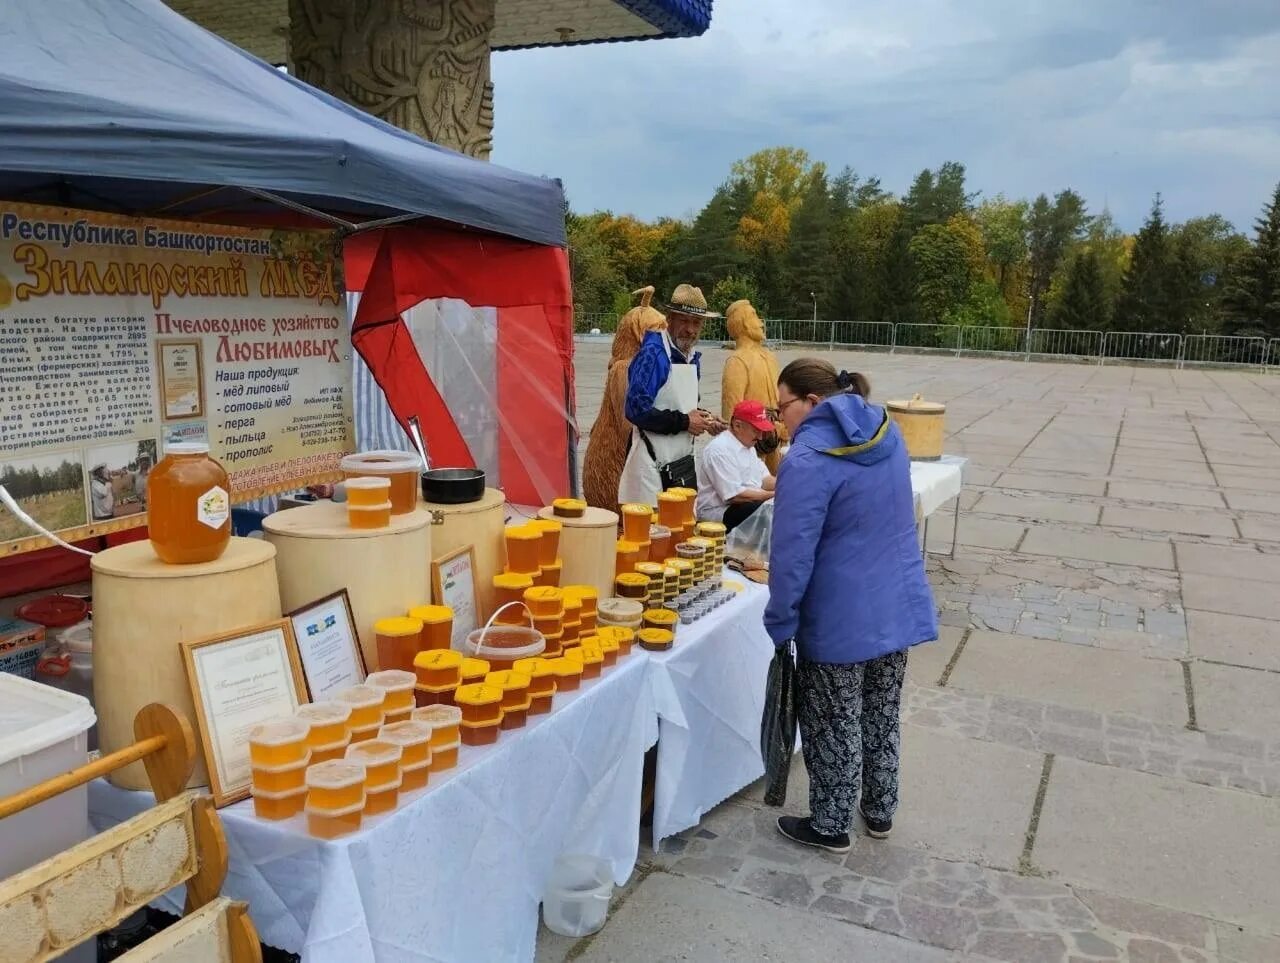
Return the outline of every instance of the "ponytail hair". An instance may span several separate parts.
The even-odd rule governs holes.
[[[787,364],[779,376],[779,384],[784,384],[795,397],[815,395],[821,398],[828,398],[838,394],[849,393],[858,395],[865,399],[869,399],[871,387],[868,379],[859,372],[838,371],[826,360],[812,357],[797,359]]]

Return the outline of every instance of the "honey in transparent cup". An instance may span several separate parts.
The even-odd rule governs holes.
[[[313,766],[320,763],[344,759],[346,749],[349,744],[349,737],[327,746],[318,747],[312,750],[310,762]]]
[[[335,700],[351,707],[349,726],[353,733],[358,730],[362,731],[372,726],[380,726],[383,721],[383,708],[384,695],[381,690],[366,684],[358,684],[339,691],[335,696]]]
[[[350,455],[343,458],[339,464],[345,478],[364,477],[386,477],[390,480],[389,495],[391,514],[397,515],[411,513],[416,507],[419,495],[419,480],[422,467],[421,460],[416,454],[392,450],[379,450]]]
[[[431,746],[433,754],[459,740],[459,724],[462,718],[462,710],[453,705],[434,705],[413,710],[412,720],[426,724],[432,727]]]
[[[390,505],[390,493],[391,483],[390,478],[383,476],[357,476],[345,479],[344,485],[347,495],[347,501],[350,506],[366,507],[379,506],[384,504]]]
[[[596,629],[597,638],[601,640],[602,644],[607,641],[615,643],[619,656],[626,656],[630,651],[635,639],[635,630],[619,626],[601,626]]]
[[[358,743],[376,739],[378,733],[385,720],[380,720],[371,726],[352,730],[348,746]]]
[[[307,787],[303,786],[276,791],[260,788],[255,784],[251,789],[255,814],[258,818],[275,821],[292,818],[303,811],[308,793]]]
[[[209,456],[209,446],[201,442],[168,444],[162,459],[147,476],[148,534],[155,553],[165,564],[194,564],[216,560],[225,551],[231,537],[230,484],[225,468]]]
[[[422,687],[429,687],[437,691],[443,688],[455,688],[462,682],[462,669],[465,657],[461,653],[451,649],[439,649],[419,653],[414,660],[414,668],[417,684]]]
[[[562,617],[564,613],[565,601],[564,593],[560,588],[552,586],[534,586],[524,591],[522,600],[525,605],[535,620],[541,618]]]
[[[294,717],[305,722],[310,726],[306,741],[309,748],[313,750],[339,743],[345,744],[349,736],[350,705],[332,701],[321,701],[300,706],[295,712]]]
[[[534,585],[533,575],[509,572],[505,572],[493,576],[492,583],[495,593],[495,602],[497,609],[501,609],[496,620],[503,624],[516,624],[525,622],[525,614],[522,608],[515,606],[503,609],[503,607],[511,603],[523,603],[523,593]]]
[[[628,541],[638,543],[649,541],[650,519],[652,512],[652,507],[646,504],[628,503],[620,506],[623,525],[623,538]]]
[[[695,489],[678,487],[667,490],[672,494],[682,496],[684,500],[681,504],[681,522],[682,526],[691,528],[696,525],[695,512],[697,492]]]
[[[308,807],[317,809],[339,810],[352,806],[363,806],[365,794],[365,766],[342,759],[320,763],[313,763],[306,772],[305,781],[308,792]]]
[[[488,674],[492,667],[487,660],[474,657],[465,657],[461,670],[461,684],[465,685],[483,682],[484,677]]]
[[[567,655],[551,660],[552,671],[556,677],[557,692],[572,691],[578,689],[582,678],[583,662]]]
[[[535,519],[529,523],[537,529],[541,536],[539,548],[539,564],[545,568],[555,565],[559,559],[559,544],[562,526],[560,522],[554,519]]]
[[[542,565],[540,569],[540,574],[535,584],[542,586],[553,587],[558,587],[562,578],[563,568],[562,560],[557,559],[552,563]]]
[[[459,748],[461,744],[460,731],[458,736],[449,744],[438,748],[433,746],[430,772],[435,773],[444,772],[457,766]]]
[[[490,723],[469,724],[464,721],[461,725],[461,738],[462,744],[470,746],[487,746],[496,743],[502,727],[501,719]]]
[[[501,722],[503,692],[499,687],[481,683],[474,683],[458,687],[455,693],[455,704],[462,712],[461,722],[473,725],[496,725]]]
[[[419,791],[427,787],[431,770],[431,764],[430,760],[426,763],[402,768],[401,775],[402,780],[400,790],[401,794]]]
[[[306,805],[308,832],[314,838],[329,840],[348,835],[360,829],[362,824],[365,802],[362,798],[360,803],[340,809],[313,809],[309,800]]]
[[[534,617],[534,628],[545,637],[552,635],[560,635],[563,631],[564,624],[563,619],[563,614],[562,612],[553,617]]]
[[[504,534],[507,558],[506,568],[508,572],[537,576],[541,573],[540,548],[542,534],[537,528],[529,524],[506,526]]]
[[[402,746],[376,738],[348,746],[345,758],[354,764],[363,765],[365,769],[365,792],[383,788],[398,780],[403,751]]]
[[[350,528],[357,530],[373,530],[389,527],[392,514],[392,503],[388,501],[377,505],[348,505],[348,523]]]
[[[378,740],[398,745],[402,748],[401,769],[429,764],[431,755],[431,741],[434,730],[430,724],[411,720],[383,726],[378,735]]]
[[[615,638],[597,636],[597,640],[603,656],[603,662],[604,668],[608,669],[616,664],[619,657],[619,644]]]
[[[671,529],[661,525],[651,525],[649,531],[649,540],[650,546],[648,556],[648,560],[652,562],[660,562],[672,553],[673,538]]]
[[[310,749],[302,761],[275,766],[253,766],[251,772],[251,784],[253,788],[272,793],[285,793],[305,788],[305,773],[310,763]]]
[[[640,544],[623,539],[616,541],[615,556],[615,575],[633,572],[636,564],[640,561]]]
[[[565,598],[574,598],[578,600],[581,606],[581,611],[584,616],[588,614],[595,615],[598,609],[599,592],[595,586],[591,585],[576,584],[576,585],[565,586],[562,590]]]
[[[402,783],[402,776],[397,772],[397,777],[392,784],[375,789],[367,790],[364,811],[366,818],[394,811],[398,804]]]
[[[309,724],[299,719],[284,718],[253,727],[249,734],[249,750],[251,764],[255,766],[272,767],[292,764],[305,761],[310,751],[306,741],[310,731]]]
[[[451,646],[454,613],[451,607],[443,605],[423,605],[415,607],[408,612],[408,616],[422,623],[422,629],[419,644],[419,651],[446,650]]]
[[[658,519],[659,524],[672,530],[673,534],[678,529],[682,529],[684,524],[684,506],[687,499],[682,495],[673,490],[669,490],[659,493],[657,497]]]
[[[414,709],[414,687],[416,683],[416,676],[412,668],[408,671],[397,669],[382,670],[368,675],[364,683],[383,692],[383,704],[384,724],[388,721],[388,717],[394,714],[404,714]]]
[[[375,620],[374,627],[378,665],[379,670],[396,669],[412,671],[415,658],[419,651],[423,625],[418,619],[401,616]]]
[[[383,725],[393,725],[401,722],[410,721],[411,714],[416,705],[416,703],[406,708],[384,714]]]

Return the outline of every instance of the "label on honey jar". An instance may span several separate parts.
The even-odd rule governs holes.
[[[197,501],[197,517],[199,522],[213,529],[221,528],[226,524],[230,511],[228,494],[222,487],[214,486],[200,496]]]

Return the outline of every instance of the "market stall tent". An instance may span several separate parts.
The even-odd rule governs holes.
[[[354,236],[352,282],[379,311],[444,311],[450,320],[433,328],[395,314],[377,318],[378,331],[360,348],[369,364],[352,357],[360,372],[385,390],[398,426],[412,413],[423,417],[438,463],[480,464],[499,476],[512,501],[541,502],[568,489],[573,447],[571,349],[563,190],[555,180],[516,173],[427,143],[288,76],[181,17],[158,0],[44,0],[0,5],[0,199],[138,216],[279,227],[332,227]],[[504,406],[500,417],[477,417],[465,427],[454,423],[455,390],[441,388],[431,360],[450,345],[423,341],[426,329],[472,342],[462,303],[483,336],[493,338],[494,372],[511,352],[532,352],[540,367],[530,383],[513,363],[488,383],[487,403]],[[357,392],[357,421],[382,419],[377,391]],[[477,279],[495,277],[519,261],[521,284],[493,290]],[[0,572],[0,596],[37,586],[15,585],[13,569]],[[518,470],[510,452],[535,451],[529,469]],[[485,398],[471,391],[466,406],[476,416]],[[426,257],[414,244],[437,245],[440,256]],[[470,354],[455,359],[487,377]],[[409,304],[402,293],[410,289],[421,296]],[[46,571],[37,584],[54,584]]]

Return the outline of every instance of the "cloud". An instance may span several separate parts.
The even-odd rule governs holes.
[[[512,167],[562,177],[575,208],[629,211],[645,217],[689,214],[702,206],[736,160],[771,144],[798,146],[835,169],[847,164],[900,193],[920,169],[956,159],[967,165],[971,190],[1025,196],[1071,187],[1083,193],[1094,211],[1108,204],[1122,225],[1135,230],[1159,190],[1173,220],[1218,211],[1242,228],[1250,224],[1280,178],[1280,10],[1272,0],[1085,0],[1069,5],[1008,0],[891,2],[887,0],[718,0],[711,30],[704,38],[497,54],[493,65],[497,107],[495,160]]]

